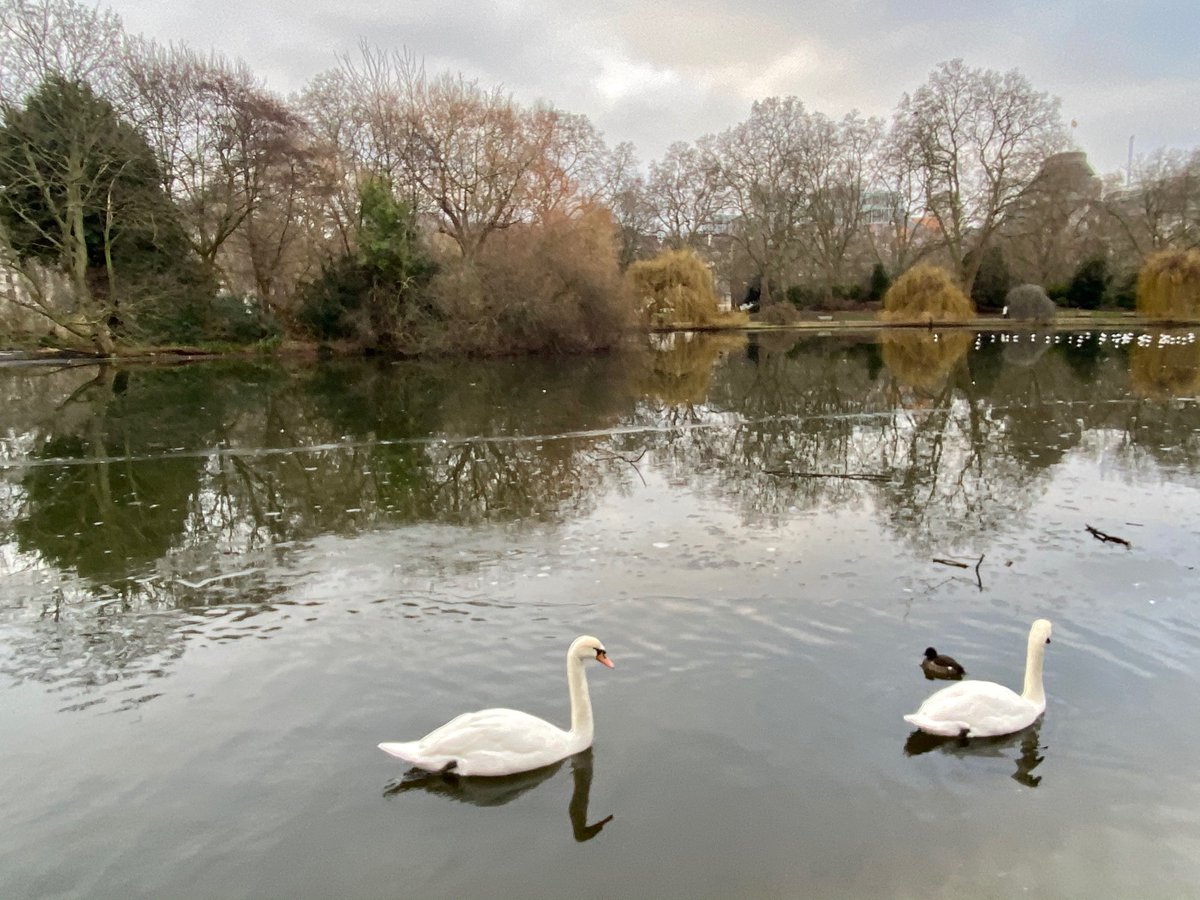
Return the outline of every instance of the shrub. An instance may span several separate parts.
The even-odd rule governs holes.
[[[1012,285],[1012,278],[1003,252],[998,246],[990,246],[984,252],[971,291],[971,297],[979,309],[998,310],[1003,306],[1008,292]]]
[[[813,309],[820,306],[824,296],[818,289],[805,285],[791,285],[786,292],[786,300],[794,307],[798,309]]]
[[[492,236],[473,262],[465,259],[446,265],[429,290],[448,327],[441,336],[439,349],[482,355],[502,355],[533,352],[566,353],[603,349],[614,346],[630,332],[636,321],[634,305],[621,276],[614,228],[607,212],[594,208],[574,217],[558,216],[539,224],[511,228]]]
[[[881,317],[888,322],[964,321],[974,317],[976,311],[971,301],[958,286],[953,278],[945,269],[929,264],[919,264],[901,275],[885,294]]]
[[[1106,258],[1101,257],[1092,257],[1082,261],[1066,287],[1064,301],[1067,306],[1083,309],[1098,309],[1103,305],[1111,279]]]
[[[705,262],[690,249],[664,251],[652,259],[631,263],[627,270],[627,280],[633,293],[640,305],[644,319],[651,324],[706,325],[717,321],[721,316],[710,270]]]
[[[759,315],[759,321],[766,324],[777,325],[793,325],[801,319],[801,314],[795,306],[786,302],[777,302],[762,308]]]
[[[415,328],[413,322],[428,320],[432,311],[422,294],[434,268],[418,236],[415,213],[408,206],[395,198],[389,185],[381,179],[366,183],[360,194],[360,222],[356,252],[324,266],[320,275],[302,289],[298,318],[320,340],[352,339],[368,349],[409,350]]]
[[[1035,284],[1023,284],[1011,289],[1006,296],[1007,317],[1015,320],[1039,322],[1048,322],[1053,321],[1057,309],[1054,303],[1040,286]]]
[[[1200,316],[1200,250],[1166,250],[1149,257],[1138,274],[1136,300],[1138,312],[1149,318],[1177,321],[1194,319]]]

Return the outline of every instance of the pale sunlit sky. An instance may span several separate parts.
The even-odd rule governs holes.
[[[738,4],[699,0],[496,0],[337,0],[109,0],[129,31],[245,59],[278,92],[297,91],[314,74],[337,65],[339,54],[355,54],[361,38],[384,49],[409,49],[431,71],[456,70],[489,86],[503,85],[524,103],[542,99],[566,110],[587,114],[610,142],[633,141],[643,162],[658,157],[670,143],[716,132],[746,118],[753,99],[794,94],[810,108],[838,118],[854,108],[867,115],[889,116],[903,92],[915,90],[938,63],[959,56],[970,66],[1022,71],[1036,88],[1061,97],[1064,122],[1075,122],[1073,138],[1101,174],[1124,168],[1132,135],[1135,155],[1165,146],[1200,147],[1200,9],[1194,0],[1039,0],[956,0],[742,0]]]

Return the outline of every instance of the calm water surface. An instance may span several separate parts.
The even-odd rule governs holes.
[[[1200,342],[1193,333],[1093,333],[671,339],[621,357],[563,362],[284,365],[222,362],[173,368],[0,366],[0,894],[7,898],[923,897],[1189,897],[1200,883],[1200,585]],[[566,724],[565,647],[580,632],[602,637],[617,667],[588,669],[597,725],[593,752],[521,778],[390,790],[402,767],[374,745],[418,736],[461,710],[509,704]],[[925,645],[956,655],[971,675],[1020,687],[1028,625],[1042,615],[1055,622],[1046,664],[1047,714],[1022,734],[967,746],[921,739],[901,719],[935,688],[917,668]],[[1130,542],[1099,542],[1085,524]]]

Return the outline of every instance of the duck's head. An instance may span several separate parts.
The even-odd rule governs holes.
[[[609,668],[614,668],[614,664],[609,658],[603,644],[597,638],[587,635],[576,638],[569,650],[569,656],[583,660],[594,659]]]
[[[927,647],[924,652],[925,659],[932,661],[938,656],[936,649],[932,647]]]

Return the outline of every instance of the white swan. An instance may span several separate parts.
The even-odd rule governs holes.
[[[915,713],[904,716],[905,721],[930,734],[947,736],[980,737],[1002,735],[1021,730],[1034,722],[1045,711],[1046,701],[1043,686],[1043,661],[1046,644],[1050,642],[1051,622],[1040,618],[1033,623],[1029,634],[1024,688],[1021,695],[999,684],[983,681],[966,681],[945,688],[928,697]]]
[[[460,715],[421,738],[410,742],[379,743],[379,749],[427,771],[450,772],[464,776],[502,776],[544,767],[590,747],[593,739],[593,718],[584,665],[584,660],[593,659],[610,668],[614,666],[598,638],[584,635],[574,639],[567,652],[567,675],[571,712],[571,728],[567,732],[544,720],[521,711],[502,708],[487,709]]]

